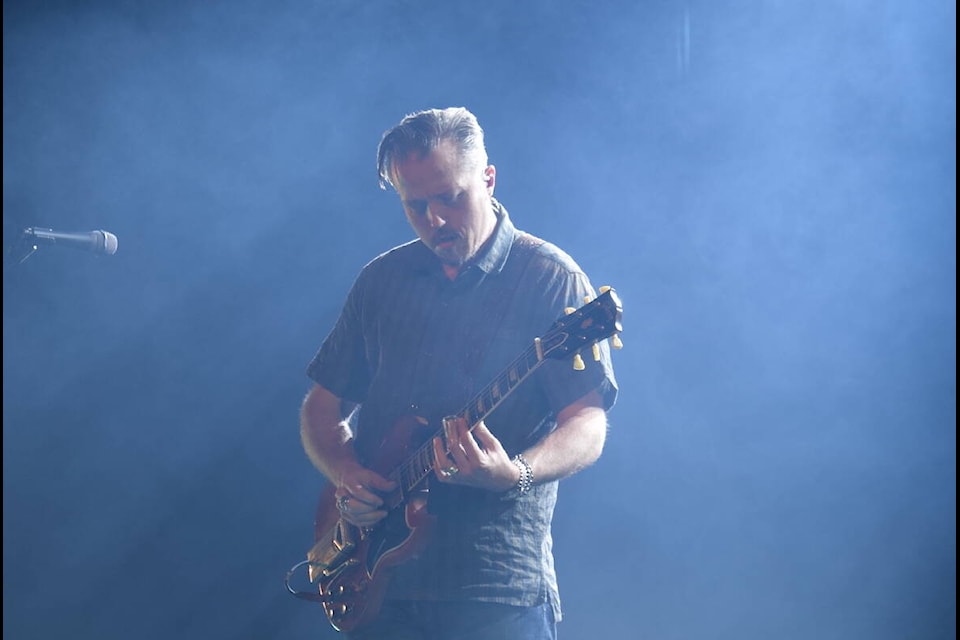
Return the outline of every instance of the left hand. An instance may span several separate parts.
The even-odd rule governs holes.
[[[451,417],[444,420],[444,433],[447,445],[445,450],[443,439],[438,437],[433,439],[434,463],[434,473],[441,482],[475,487],[495,491],[507,491],[516,485],[519,480],[520,471],[511,460],[498,439],[493,435],[481,420],[471,432],[465,419],[457,417]]]

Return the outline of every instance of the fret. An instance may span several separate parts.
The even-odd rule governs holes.
[[[522,361],[522,357],[517,359],[511,364],[510,371],[510,390],[518,384],[521,373],[520,369],[520,365]]]
[[[418,482],[429,472],[432,466],[432,462],[429,458],[426,447],[421,447],[417,453],[418,466],[417,470]]]
[[[529,373],[538,367],[542,362],[542,360],[538,360],[535,354],[531,354],[531,356],[528,356],[527,373]],[[530,359],[532,355],[532,360]]]
[[[390,510],[405,502],[406,498],[402,487],[397,487],[397,488],[383,496],[384,503],[384,507]]]
[[[405,484],[408,491],[413,490],[418,482],[418,472],[412,467],[408,467],[408,472],[406,475],[406,479]]]
[[[432,450],[429,443],[421,447],[423,476],[421,477],[426,477],[431,471],[433,467],[433,457]]]

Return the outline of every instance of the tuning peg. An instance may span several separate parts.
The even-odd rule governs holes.
[[[566,307],[564,310],[565,314],[569,315],[575,312],[577,308],[571,307]]]
[[[579,371],[585,370],[585,364],[580,354],[578,353],[574,355],[573,362],[573,369]]]
[[[583,300],[584,304],[589,304],[595,298],[593,298],[590,296],[585,296]]]
[[[599,288],[599,292],[601,295],[605,293],[611,289],[612,287],[605,285],[600,287]]]
[[[600,361],[601,357],[601,353],[600,348],[598,343],[594,343],[592,346],[592,353],[594,361]]]
[[[611,347],[614,349],[623,349],[623,344],[618,334],[614,334],[610,339]]]

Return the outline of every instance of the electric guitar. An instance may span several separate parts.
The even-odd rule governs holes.
[[[366,623],[375,616],[382,602],[391,568],[415,556],[427,542],[433,518],[427,514],[425,481],[432,472],[434,459],[431,443],[433,437],[443,437],[443,430],[430,431],[426,420],[412,416],[399,420],[384,439],[368,467],[397,483],[397,488],[383,497],[388,515],[373,526],[360,528],[342,519],[334,498],[335,486],[329,485],[322,495],[316,513],[314,532],[316,542],[307,554],[307,560],[294,566],[287,575],[287,589],[296,596],[320,603],[333,628],[348,632]],[[465,406],[459,414],[472,429],[548,359],[573,358],[574,369],[584,369],[581,350],[592,347],[594,358],[599,359],[599,342],[610,337],[613,348],[620,348],[622,305],[614,290],[603,286],[599,296],[578,309],[569,308],[566,315],[557,321]],[[290,575],[306,563],[310,582],[318,582],[318,593],[295,591],[289,584]]]

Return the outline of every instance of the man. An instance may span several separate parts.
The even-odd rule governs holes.
[[[570,257],[552,245],[515,229],[505,208],[493,198],[497,170],[487,160],[482,130],[473,114],[461,107],[412,113],[383,135],[378,152],[380,186],[393,186],[418,239],[381,254],[364,267],[352,287],[338,321],[307,369],[314,383],[301,408],[301,440],[311,461],[334,485],[342,519],[361,527],[372,527],[388,514],[383,499],[398,483],[372,470],[370,462],[400,416],[412,413],[442,425],[444,438],[433,438],[427,509],[437,520],[421,553],[393,569],[378,617],[347,634],[353,639],[555,639],[560,606],[553,561],[550,527],[559,480],[592,464],[601,454],[607,429],[606,414],[618,392],[605,343],[599,360],[576,372],[566,360],[546,360],[473,429],[458,411],[568,309],[595,295],[588,279]]]

